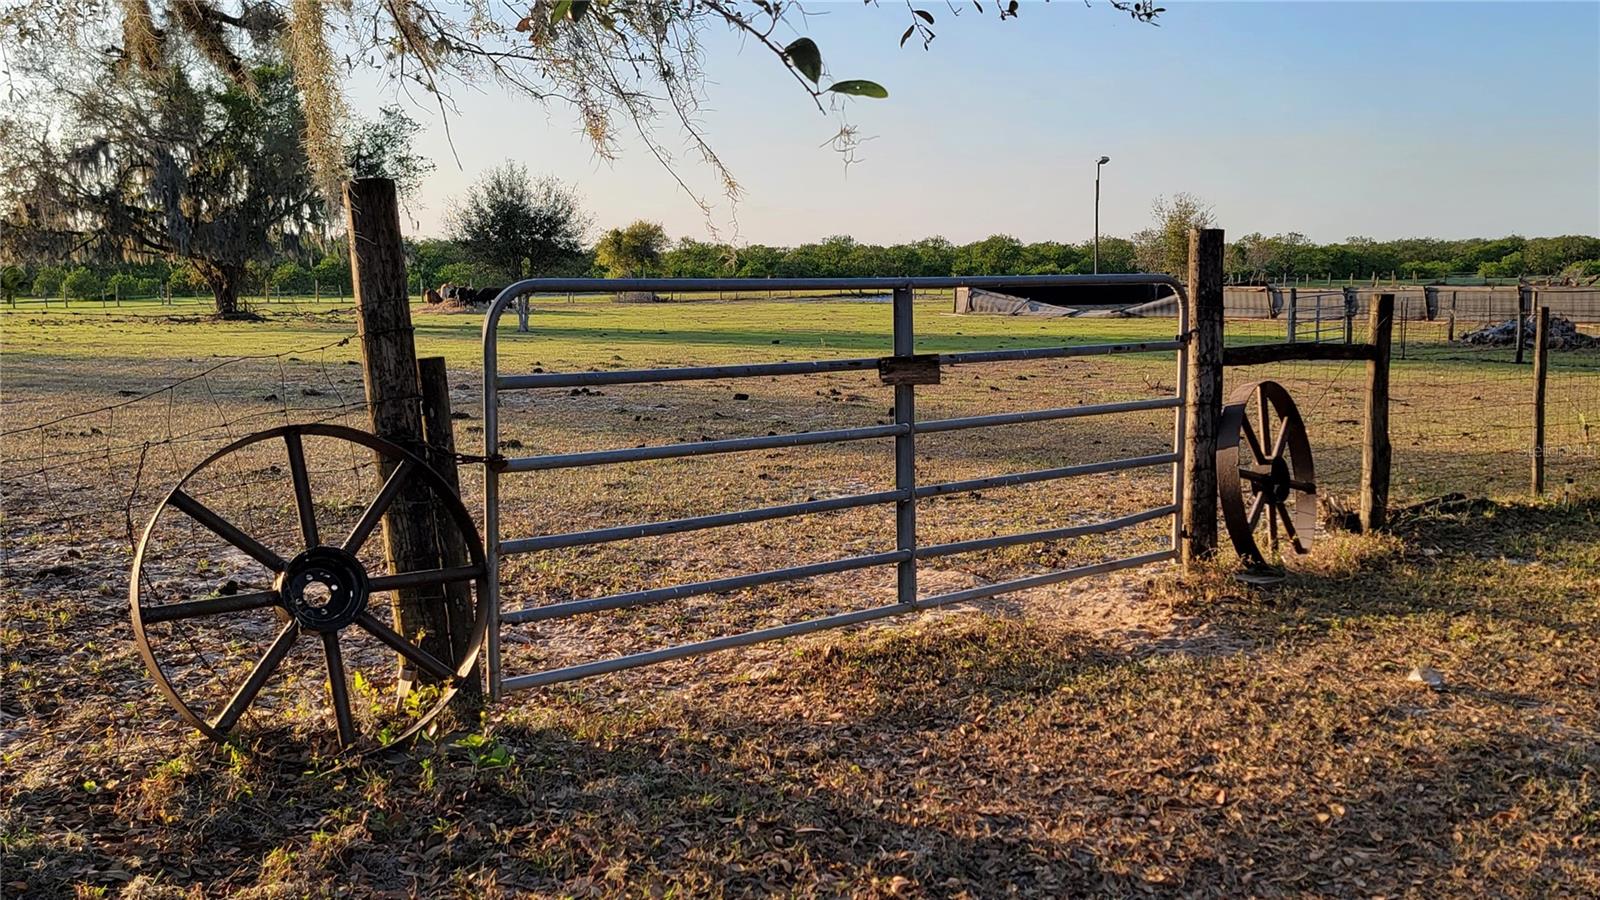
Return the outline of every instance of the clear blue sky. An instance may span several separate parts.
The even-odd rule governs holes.
[[[1084,241],[1092,231],[1093,159],[1105,153],[1102,233],[1126,234],[1146,225],[1154,197],[1186,190],[1210,203],[1228,233],[1300,231],[1319,241],[1370,237],[1600,234],[1600,3],[1169,3],[1160,28],[1142,25],[1100,3],[1090,9],[1075,0],[1025,4],[1021,19],[1002,22],[967,5],[958,17],[940,0],[926,2],[939,19],[933,49],[895,46],[906,22],[903,6],[813,2],[807,28],[836,78],[869,77],[889,87],[890,100],[853,100],[847,115],[869,141],[848,171],[824,144],[838,124],[814,109],[768,52],[716,31],[706,34],[707,133],[746,191],[737,211],[739,241],[791,244],[843,232],[871,242],[893,242],[939,233],[958,242],[1003,232],[1028,240]],[[662,222],[672,236],[708,236],[705,218],[637,142],[625,141],[619,162],[596,160],[565,106],[544,107],[485,85],[455,92],[459,111],[451,120],[460,166],[443,142],[437,111],[413,110],[427,125],[426,148],[438,164],[414,213],[420,233],[439,233],[446,204],[486,168],[508,157],[576,185],[601,228],[644,217]],[[680,172],[717,204],[716,222],[729,238],[730,210],[704,166],[680,153]],[[353,83],[358,107],[376,105],[385,94],[369,85]],[[661,134],[671,148],[684,142],[669,126]]]

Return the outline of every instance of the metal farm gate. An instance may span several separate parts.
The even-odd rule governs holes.
[[[491,698],[515,691],[987,597],[1177,558],[1179,550],[1184,407],[1188,389],[1184,337],[1188,331],[1184,286],[1170,277],[1149,275],[946,278],[762,279],[530,279],[505,288],[488,310],[482,332],[485,479],[483,529],[487,574],[483,602],[488,611],[486,657]],[[525,298],[536,293],[862,291],[892,292],[893,339],[888,356],[598,372],[501,374],[498,362],[498,324],[513,303],[526,316]],[[501,458],[500,398],[503,392],[775,376],[785,377],[874,370],[894,393],[892,424],[569,453]],[[815,445],[893,437],[893,490],[678,519],[538,536],[501,535],[501,481],[525,473],[639,461]],[[698,582],[522,608],[501,609],[500,564],[507,556],[888,504],[895,506],[894,550]],[[500,627],[644,605],[879,566],[895,566],[897,595],[895,603],[543,671],[507,674],[501,665]],[[917,355],[912,300],[916,291],[954,288],[1101,287],[1156,284],[1177,294],[1177,331],[1171,340]],[[1176,393],[1148,399],[929,420],[916,416],[917,385],[938,383],[940,367],[1168,350],[1175,352]],[[1171,452],[939,483],[917,484],[914,457],[917,435],[1162,409],[1175,411]],[[1172,466],[1172,496],[1166,505],[1094,523],[931,545],[918,542],[917,501],[944,495],[1156,466]],[[1172,543],[1167,549],[930,596],[918,595],[918,561],[975,551],[1113,532],[1164,517],[1172,521]]]

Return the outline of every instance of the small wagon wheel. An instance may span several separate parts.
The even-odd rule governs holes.
[[[1274,381],[1263,381],[1241,385],[1230,397],[1220,419],[1217,440],[1217,471],[1219,500],[1227,530],[1238,555],[1250,566],[1263,566],[1267,560],[1256,540],[1256,532],[1265,518],[1270,550],[1277,552],[1280,524],[1296,553],[1308,553],[1316,526],[1317,500],[1312,454],[1303,419],[1287,390]]]
[[[300,661],[311,675],[327,673],[315,694],[325,690],[332,712],[330,724],[342,750],[408,741],[436,718],[472,674],[487,622],[484,554],[474,521],[451,486],[422,460],[394,444],[358,430],[330,424],[288,425],[252,434],[223,447],[185,475],[152,514],[134,556],[129,592],[134,640],[156,685],[180,716],[213,740],[226,741],[261,698],[265,687],[283,670],[297,643],[321,643]],[[276,441],[286,455],[293,496],[273,522],[280,544],[293,541],[295,548],[269,546],[273,538],[254,537],[189,491],[196,476],[228,457],[259,444],[252,453],[272,452],[271,443]],[[196,599],[152,603],[152,560],[176,561],[151,548],[164,512],[184,515],[270,586],[254,590],[231,590]],[[460,532],[468,564],[408,572],[385,572],[387,565],[363,563],[360,554],[373,558],[372,537],[391,505],[400,497],[422,497]],[[360,459],[374,456],[388,476],[348,531],[333,537],[319,526],[304,444],[307,437],[359,445],[344,450]],[[455,666],[420,646],[423,641],[398,633],[368,606],[374,595],[402,590],[459,591],[475,586],[470,634]],[[163,623],[222,635],[253,627],[257,635],[274,635],[244,677],[221,673],[193,647],[192,630],[183,651],[162,657],[150,631]],[[375,696],[384,679],[363,674],[350,654],[359,649],[373,673],[392,668],[395,680],[409,686],[414,671],[426,672],[438,687],[416,691],[407,702],[404,721],[362,725],[377,716],[378,705],[352,695],[351,684]],[[294,702],[318,701],[301,690]],[[196,696],[215,693],[213,702],[197,702]]]

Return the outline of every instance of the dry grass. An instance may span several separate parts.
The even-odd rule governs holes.
[[[1590,499],[1538,505],[1472,503],[1408,516],[1381,539],[1330,534],[1280,589],[1245,589],[1220,572],[1175,582],[1166,568],[1122,574],[898,621],[515,695],[484,719],[403,753],[342,765],[324,757],[327,705],[313,665],[277,686],[242,744],[213,749],[175,720],[150,689],[126,632],[127,519],[142,519],[156,493],[232,432],[340,413],[361,394],[351,346],[298,355],[350,331],[349,315],[334,310],[250,325],[34,313],[6,317],[6,429],[110,402],[201,368],[210,352],[290,354],[235,366],[117,413],[6,438],[3,776],[6,895],[325,895],[835,894],[1590,895],[1600,892],[1600,679],[1600,548]],[[551,307],[533,337],[506,335],[506,369],[611,367],[882,353],[888,307],[843,303]],[[549,533],[886,488],[893,469],[886,441],[527,476],[507,497],[507,534]],[[535,394],[508,401],[506,436],[527,453],[874,423],[887,415],[887,392],[867,378],[832,377]],[[507,605],[589,596],[888,548],[885,509],[513,559],[506,570]],[[882,602],[893,592],[888,573],[869,572],[508,632],[508,665],[519,671]],[[1425,444],[1400,443],[1417,407],[1504,410],[1485,391],[1517,397],[1516,381],[1466,376],[1448,359],[1397,366],[1397,464],[1404,497],[1520,477],[1520,437],[1473,420],[1472,437],[1453,442],[1430,424]],[[1171,359],[1140,357],[957,370],[918,399],[924,418],[1148,396],[1171,388]],[[919,478],[939,480],[1164,450],[1170,415],[930,436],[919,445]],[[924,503],[920,540],[953,540],[1101,517],[1165,502],[1165,469]],[[924,594],[1160,546],[1162,528],[951,559],[924,568]],[[1325,365],[1277,371],[1307,406],[1326,484],[1353,484],[1357,372]],[[930,349],[1157,335],[1166,323],[1001,321],[942,316],[931,298],[918,315]],[[276,540],[292,532],[287,475],[266,455],[234,462],[204,491],[213,503]],[[471,317],[420,316],[420,348],[452,360],[463,448],[478,449]],[[188,590],[252,576],[246,563],[188,530],[165,537],[168,586]],[[331,447],[312,451],[327,522],[348,521],[371,484],[365,461]],[[192,637],[195,667],[239,665],[259,652],[263,625]],[[1415,664],[1443,672],[1443,691],[1406,682]],[[1427,475],[1424,453],[1475,463]],[[41,458],[72,453],[71,464],[41,474]],[[154,451],[108,452],[180,434]],[[1575,380],[1578,407],[1595,388]]]

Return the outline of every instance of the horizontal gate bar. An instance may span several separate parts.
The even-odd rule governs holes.
[[[913,611],[914,607],[898,603],[890,605],[855,611],[733,635],[590,663],[566,667],[504,679],[502,685],[505,690],[518,690],[594,676],[701,654],[870,621]]]
[[[1152,563],[1176,559],[1178,554],[1173,548],[1137,556],[1072,568],[954,592],[918,600],[915,605],[919,608],[931,608],[959,602],[982,599],[1005,593],[1048,585],[1078,578],[1136,567]]]
[[[1182,457],[1175,453],[1161,454],[1024,472],[919,486],[915,490],[915,495],[918,499],[968,491],[985,490],[1084,475],[1096,474],[1148,467],[1178,462]]]
[[[610,659],[506,678],[501,683],[502,689],[512,691],[569,681],[742,646],[866,622],[971,599],[979,599],[997,594],[1176,558],[1175,550],[1168,550],[1141,556],[1080,567],[1028,578],[921,599],[912,604],[899,603],[844,613]]]
[[[910,557],[902,550],[849,558],[667,587],[633,592],[591,599],[564,602],[519,610],[502,614],[502,622],[519,623],[539,621],[586,613],[640,606],[705,594],[721,593],[769,584],[797,580],[882,565],[896,564]]]
[[[829,360],[816,360],[755,364],[665,368],[659,369],[527,374],[499,376],[496,386],[501,390],[621,385],[645,383],[816,374],[877,369],[879,357]],[[1058,358],[1116,354],[1176,349],[1182,345],[1177,340],[1116,344],[1099,344],[937,354],[941,365],[950,365],[1048,358]]]
[[[1173,505],[1168,505],[1112,519],[1082,525],[1004,535],[992,537],[918,547],[915,554],[917,559],[925,559],[1016,545],[1064,539],[1081,536],[1106,533],[1174,514],[1180,507]]]
[[[824,431],[704,441],[666,445],[506,459],[501,471],[520,472],[578,467],[601,464],[686,457],[719,453],[781,448],[886,437],[908,432],[910,426],[894,424]]]
[[[553,373],[501,376],[496,383],[501,390],[617,385],[660,382],[813,374],[877,369],[878,357],[829,360],[821,360],[756,364],[669,368],[644,370],[618,370],[598,372]]]
[[[930,276],[767,278],[744,277],[740,278],[529,278],[514,283],[503,289],[490,306],[489,317],[495,317],[514,297],[540,293],[595,293],[642,292],[671,293],[741,291],[877,290],[886,292],[898,288],[925,290],[976,287],[993,289],[1062,286],[1166,285],[1181,297],[1184,290],[1182,282],[1171,276],[1146,273],[1108,273],[1090,275]]]
[[[1179,349],[1183,342],[1174,340],[1117,344],[1101,344],[980,351],[940,354],[940,364],[945,365],[1088,356]]]
[[[501,541],[500,552],[509,555],[685,532],[881,504],[892,503],[905,498],[902,491],[885,491],[874,493],[841,497],[672,520]]]
[[[1182,402],[1176,397],[1165,397],[1146,400],[1084,405],[1069,407],[916,422],[914,429],[916,433],[930,433],[1024,423],[1149,410],[1176,408]]]

